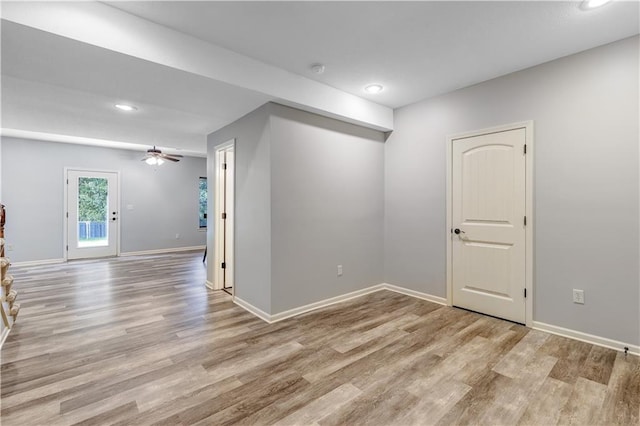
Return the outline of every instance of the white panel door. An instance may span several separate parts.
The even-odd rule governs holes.
[[[73,259],[116,256],[119,221],[118,202],[118,174],[114,172],[101,172],[77,170],[67,170],[67,259]]]
[[[224,202],[224,210],[225,214],[224,227],[225,242],[224,253],[224,260],[226,267],[224,273],[224,288],[228,291],[233,291],[234,283],[234,219],[235,215],[234,208],[234,183],[235,171],[234,148],[232,147],[225,152],[225,164],[226,164],[224,184],[225,188],[224,193],[225,197]]]
[[[521,323],[525,323],[526,243],[525,221],[526,207],[526,195],[525,128],[457,139],[452,141],[452,245],[452,299],[453,305]]]
[[[235,169],[234,144],[225,144],[216,150],[216,171],[215,192],[216,196],[215,207],[216,216],[214,237],[215,241],[215,279],[214,288],[224,290],[230,294],[234,294],[235,269],[234,264],[234,225]]]

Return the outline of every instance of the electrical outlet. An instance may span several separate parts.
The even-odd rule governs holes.
[[[180,234],[178,233],[175,234],[175,239],[179,239],[180,238]]]
[[[573,302],[579,304],[584,304],[584,291],[579,289],[573,289]]]
[[[338,276],[342,276],[343,274],[343,266],[341,265],[337,265],[337,274]]]
[[[12,244],[8,244],[6,247],[7,251],[13,251],[14,249],[14,245]]]

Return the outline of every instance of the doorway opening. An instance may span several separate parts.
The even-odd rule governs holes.
[[[118,256],[119,252],[119,172],[72,169],[65,169],[65,176],[65,260]]]
[[[234,223],[235,212],[234,208],[235,192],[235,139],[217,146],[215,152],[214,220],[214,243],[215,247],[214,266],[214,289],[221,289],[231,295],[235,296],[234,265],[234,246],[235,242]]]

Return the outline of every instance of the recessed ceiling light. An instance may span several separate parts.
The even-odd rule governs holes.
[[[125,104],[116,104],[115,107],[123,111],[131,112],[134,111],[138,110],[138,108],[134,106]]]
[[[380,92],[383,90],[383,86],[379,84],[373,84],[366,86],[364,90],[368,93],[373,94],[375,94]]]
[[[584,0],[581,4],[581,8],[584,10],[588,10],[600,7],[612,1],[610,0]]]
[[[311,65],[311,69],[314,73],[319,74],[320,74],[324,73],[325,69],[325,66],[322,64],[318,63]]]

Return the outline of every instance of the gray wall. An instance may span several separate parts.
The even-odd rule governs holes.
[[[545,64],[399,109],[395,116],[395,130],[385,145],[385,282],[444,297],[446,293],[445,276],[445,214],[445,140],[447,135],[525,120],[535,120],[535,144],[534,213],[535,226],[534,320],[635,344],[640,343],[639,246],[639,38],[634,37]],[[585,289],[585,305],[572,304],[572,288]]]
[[[213,160],[216,146],[235,137],[236,143],[236,217],[235,274],[236,296],[270,314],[276,313],[381,283],[383,276],[383,227],[384,201],[383,195],[384,137],[382,133],[275,104],[267,104],[259,109],[209,136],[208,141],[209,162]],[[343,277],[337,276],[337,264],[343,264]],[[213,269],[207,275],[213,278]]]
[[[235,292],[236,296],[267,313],[271,313],[271,200],[270,165],[270,134],[268,108],[267,104],[227,126],[213,133],[208,136],[208,161],[213,164],[216,146],[235,138],[235,270]],[[213,249],[209,252],[208,271],[208,280],[213,282]],[[209,194],[213,196],[214,171],[211,167]],[[214,247],[213,233],[209,234],[208,247]],[[214,214],[209,214],[208,218],[213,218]]]
[[[276,313],[364,288],[383,282],[384,150],[384,137],[383,133],[274,104],[271,107],[271,157],[272,293],[271,310]],[[343,264],[343,275],[338,277],[336,267]]]
[[[141,162],[142,152],[79,145],[9,138],[2,138],[2,170],[1,181],[3,198],[2,202],[7,205],[8,217],[6,229],[7,241],[14,245],[14,250],[7,253],[14,262],[43,260],[63,258],[64,167],[73,167],[120,171],[121,185],[121,253],[205,245],[205,232],[198,229],[198,178],[206,175],[206,158],[185,157],[178,163],[173,163],[154,168]],[[133,205],[133,210],[125,209],[128,204]],[[180,240],[174,237],[180,233]]]

